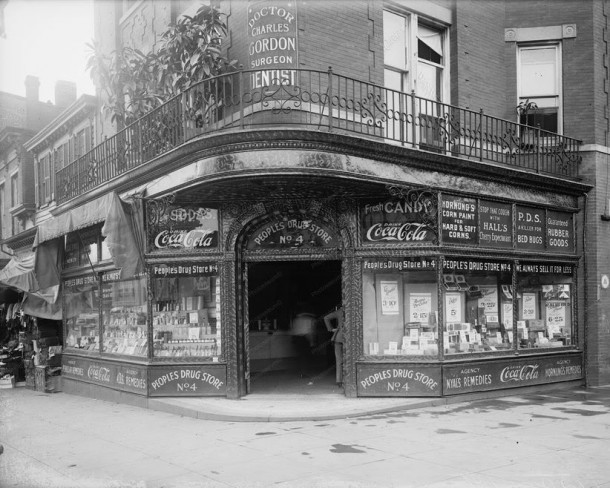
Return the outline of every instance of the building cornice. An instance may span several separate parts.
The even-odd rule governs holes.
[[[93,96],[84,94],[78,100],[68,107],[33,137],[23,145],[29,151],[38,152],[41,147],[45,147],[48,143],[52,143],[58,137],[70,131],[69,130],[88,116],[91,112],[97,108],[97,98]]]

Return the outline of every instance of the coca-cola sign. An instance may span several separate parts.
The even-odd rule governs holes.
[[[521,365],[507,366],[501,370],[499,379],[502,383],[517,382],[517,383],[537,379],[539,376],[539,364],[525,364]]]
[[[146,382],[147,374],[147,370],[146,366],[138,365],[127,365],[109,361],[95,360],[64,355],[62,363],[62,377],[67,379],[101,385],[107,388],[144,395],[148,392]]]
[[[420,198],[402,199],[392,199],[384,201],[371,201],[363,202],[360,208],[362,236],[363,243],[394,244],[422,244],[435,242],[437,233],[436,223],[436,204],[434,200],[435,196],[427,193]]]
[[[154,212],[154,218],[148,218],[148,233],[149,247],[156,250],[203,249],[217,248],[218,244],[218,236],[219,222],[217,209],[194,205],[184,206],[168,205],[164,207],[159,205],[150,208],[148,212]]]

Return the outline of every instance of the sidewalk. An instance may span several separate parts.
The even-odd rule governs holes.
[[[547,390],[450,404],[424,405],[421,400],[370,399],[345,399],[340,396],[246,397],[250,400],[202,399],[154,399],[149,409],[60,393],[50,394],[19,388],[0,391],[0,442],[5,448],[0,457],[0,488],[504,488],[610,488],[610,464],[607,457],[610,444],[610,388]],[[320,421],[317,416],[340,413],[346,417]],[[302,417],[297,421],[279,421],[288,414]],[[202,419],[200,415],[224,417],[223,421]],[[368,413],[356,412],[354,405],[363,405]],[[169,414],[157,410],[162,408],[174,410]]]

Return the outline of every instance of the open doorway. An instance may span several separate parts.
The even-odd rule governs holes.
[[[248,318],[249,326],[248,351],[251,393],[324,393],[340,391],[335,381],[335,359],[331,335],[325,327],[323,317],[341,304],[341,261],[326,261],[285,261],[248,263]]]

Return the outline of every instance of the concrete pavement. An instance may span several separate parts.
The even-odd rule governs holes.
[[[610,388],[557,390],[445,405],[421,404],[386,405],[387,409],[327,420],[267,421],[240,422],[211,420],[130,406],[59,393],[48,394],[20,388],[0,391],[0,441],[5,451],[0,457],[0,488],[114,488],[277,487],[281,488],[330,487],[377,488],[396,487],[567,488],[610,487]],[[224,405],[237,402],[241,408],[256,409],[272,403],[281,411],[281,399],[254,399],[247,402],[224,400]],[[305,413],[307,402],[331,404],[330,398],[309,397],[282,401],[300,403]],[[345,405],[359,400],[345,399]]]

